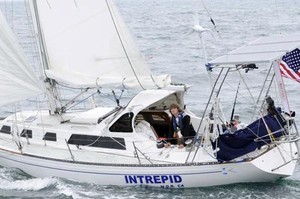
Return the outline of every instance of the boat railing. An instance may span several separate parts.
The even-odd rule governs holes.
[[[282,129],[279,129],[273,132],[269,132],[268,134],[258,137],[254,139],[254,142],[264,142],[266,143],[268,141],[276,142],[279,140],[277,140],[272,136],[275,135],[277,133],[284,131],[283,127]],[[269,140],[264,138],[268,138],[267,137],[271,138]],[[283,137],[279,137],[279,139],[281,138]]]
[[[65,139],[66,144],[71,156],[72,160],[75,161],[74,156],[72,153],[71,149],[70,148],[67,140]]]
[[[290,163],[291,162],[296,160],[297,162],[300,158],[300,157],[298,157],[296,158],[290,159],[290,160],[275,168],[271,170],[273,172],[278,169]]]
[[[295,131],[294,135],[296,138],[294,142],[296,143],[298,159],[300,156],[299,152],[300,153],[299,139],[300,140],[299,132],[296,124],[294,118],[289,118],[287,119],[288,123],[288,126],[289,128],[290,120],[292,120],[292,124],[294,127]],[[289,135],[289,140],[291,137],[289,133]]]
[[[134,150],[134,154],[137,159],[138,159],[140,165],[141,163],[141,159],[140,161],[139,153],[143,156],[145,156],[143,157],[151,163],[149,164],[153,164],[150,159],[150,158],[146,156],[143,152],[136,147],[135,142],[131,142],[133,143]]]

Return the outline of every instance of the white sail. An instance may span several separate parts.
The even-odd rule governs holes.
[[[7,23],[5,18],[0,11],[0,92],[0,106],[17,102],[37,95],[42,93],[42,87],[34,73],[33,69],[28,62],[26,58],[22,48],[18,43],[12,31]]]
[[[39,29],[43,38],[44,47],[47,59],[47,64],[46,75],[50,78],[62,83],[78,87],[96,87],[94,86],[113,88],[155,88],[168,86],[171,81],[169,75],[153,76],[135,44],[130,34],[120,16],[115,6],[111,0],[38,0],[31,1],[31,9],[39,25]]]

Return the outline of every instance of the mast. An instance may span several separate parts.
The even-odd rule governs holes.
[[[34,14],[34,18],[32,15],[33,20],[33,24],[35,20],[37,33],[36,37],[37,43],[39,49],[39,53],[41,61],[42,68],[45,76],[45,80],[44,81],[47,92],[46,92],[48,97],[49,105],[50,111],[49,109],[50,114],[58,114],[62,113],[61,104],[56,86],[55,87],[56,83],[55,80],[51,79],[46,76],[45,70],[49,69],[49,60],[47,52],[46,44],[44,38],[40,22],[39,15],[37,7],[37,2],[36,0],[32,0],[33,10]]]

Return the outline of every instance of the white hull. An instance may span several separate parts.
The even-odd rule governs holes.
[[[201,187],[230,184],[234,183],[270,181],[285,177],[292,175],[296,165],[296,160],[292,160],[288,152],[283,154],[275,147],[257,158],[250,161],[245,161],[238,163],[207,163],[203,164],[199,163],[191,164],[168,164],[144,165],[133,164],[129,165],[92,163],[77,162],[46,158],[13,152],[1,149],[0,152],[0,165],[7,167],[12,167],[20,169],[33,176],[38,177],[47,177],[54,176],[84,182],[93,183],[101,185],[134,186],[139,185],[166,188]],[[292,151],[296,152],[296,146],[293,144],[281,144],[280,147],[288,151],[292,145]]]
[[[207,69],[219,72],[218,76],[209,74],[211,85],[211,95],[201,118],[188,111],[183,99],[188,86],[171,82],[169,75],[154,76],[141,56],[114,5],[110,0],[103,1],[95,0],[77,2],[52,0],[50,1],[30,1],[28,9],[33,32],[39,57],[34,63],[41,63],[45,78],[41,86],[25,56],[22,49],[17,45],[9,26],[0,13],[0,42],[7,45],[0,45],[0,72],[9,79],[3,79],[0,95],[0,106],[15,103],[41,93],[41,87],[43,93],[48,95],[49,109],[15,113],[2,121],[0,128],[0,166],[18,168],[35,177],[48,177],[53,176],[103,185],[132,186],[140,185],[167,188],[200,187],[237,183],[269,181],[292,175],[297,162],[299,133],[294,122],[294,114],[289,109],[285,92],[282,84],[278,82],[283,111],[271,97],[273,81],[272,67],[278,65],[282,56],[299,45],[299,35],[263,38],[207,63]],[[272,63],[257,99],[250,90],[256,86],[242,76],[239,70],[244,69],[247,74],[249,70],[258,69],[256,63]],[[254,108],[252,118],[249,125],[238,125],[241,121],[234,117],[234,113],[240,83],[244,83],[241,88],[245,104],[240,110],[243,114]],[[221,96],[231,96],[230,91],[234,86],[226,87],[227,83],[238,84],[230,120],[226,118],[221,106]],[[141,91],[131,99],[125,107],[120,101],[123,91],[131,88]],[[102,99],[97,103],[98,96],[110,99],[112,95],[105,93],[110,89],[115,99],[113,106],[101,107]],[[91,98],[93,108],[80,112],[74,110],[79,103]],[[80,93],[71,99],[72,92],[62,90],[65,86],[72,88],[80,88]],[[179,113],[171,115],[169,109],[175,102]],[[240,79],[230,75],[233,71],[239,71]],[[197,26],[195,30],[201,34],[207,30]],[[120,90],[121,94],[118,99],[115,91]],[[165,149],[163,139],[167,139],[168,144]],[[244,95],[245,87],[249,92],[249,96]],[[179,114],[181,107],[185,112]],[[223,160],[228,162],[221,163],[217,160]],[[191,146],[195,150],[187,151]],[[174,145],[179,143],[179,149]]]

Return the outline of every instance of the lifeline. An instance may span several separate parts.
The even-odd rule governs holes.
[[[173,183],[178,183],[182,182],[182,180],[181,176],[177,175],[125,175],[125,180],[127,184],[156,184]]]

